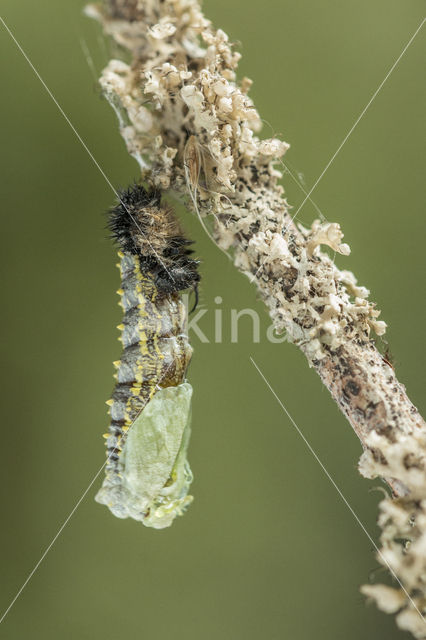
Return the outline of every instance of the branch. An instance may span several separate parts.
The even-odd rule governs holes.
[[[113,58],[100,77],[103,91],[118,115],[120,130],[130,153],[140,165],[142,179],[173,193],[198,214],[205,230],[204,217],[214,218],[213,239],[224,252],[231,251],[235,266],[255,283],[278,332],[301,349],[358,435],[364,450],[358,469],[366,478],[384,477],[394,495],[381,501],[379,523],[382,528],[380,563],[390,565],[405,589],[380,585],[364,587],[363,591],[374,599],[382,610],[396,612],[399,626],[412,632],[416,638],[426,638],[426,625],[419,612],[426,607],[426,500],[425,456],[426,452],[426,425],[390,366],[377,351],[371,336],[384,334],[386,327],[373,303],[368,300],[369,290],[358,285],[352,272],[339,270],[322,246],[347,257],[350,250],[337,223],[315,221],[309,230],[294,222],[278,181],[282,176],[275,166],[290,145],[275,138],[262,140],[255,135],[261,130],[261,120],[248,94],[251,81],[245,77],[238,85],[235,72],[241,55],[233,50],[224,31],[213,29],[196,0],[109,0],[104,8],[90,4],[86,12],[101,22],[106,34],[111,35],[130,64]]]

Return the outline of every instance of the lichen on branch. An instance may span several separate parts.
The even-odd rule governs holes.
[[[364,477],[384,477],[392,489],[393,497],[386,497],[380,505],[383,553],[409,593],[377,585],[363,588],[385,610],[398,611],[398,623],[419,638],[426,638],[426,625],[415,607],[426,609],[424,577],[426,573],[425,531],[426,489],[425,470],[426,426],[389,365],[374,347],[374,335],[382,335],[387,329],[365,287],[359,286],[352,272],[338,268],[324,246],[346,258],[351,253],[338,223],[314,221],[309,230],[292,220],[280,181],[282,175],[276,167],[290,146],[285,141],[259,138],[262,122],[248,93],[252,82],[247,77],[238,82],[236,73],[240,56],[222,30],[215,30],[204,16],[197,0],[109,0],[104,6],[90,5],[86,12],[100,21],[105,32],[117,42],[123,55],[110,61],[99,79],[104,93],[118,115],[120,131],[128,150],[140,166],[141,178],[181,199],[208,226],[217,245],[232,256],[235,266],[255,283],[279,334],[285,332],[288,340],[299,347],[316,370],[360,438],[364,451],[359,468]]]

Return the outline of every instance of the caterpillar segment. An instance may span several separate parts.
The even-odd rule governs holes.
[[[106,444],[107,448],[106,479],[96,498],[98,502],[107,505],[115,516],[122,518],[132,517],[148,524],[154,520],[155,525],[168,523],[168,518],[157,523],[150,512],[150,505],[143,505],[146,510],[139,510],[137,495],[133,497],[133,502],[129,502],[128,487],[122,482],[126,464],[123,456],[129,431],[135,421],[160,389],[176,388],[183,384],[192,353],[185,331],[186,309],[178,293],[160,295],[151,277],[142,274],[137,256],[119,252],[122,285],[119,292],[124,313],[120,339],[123,349],[121,359],[115,362],[117,382],[111,398],[107,401],[111,420]],[[193,498],[179,496],[176,506],[179,515]],[[189,466],[185,464],[186,486],[192,478]],[[170,483],[174,479],[169,476],[165,481]]]

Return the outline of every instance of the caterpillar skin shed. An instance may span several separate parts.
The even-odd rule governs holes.
[[[109,227],[119,247],[121,285],[118,291],[124,316],[120,329],[123,351],[120,360],[114,363],[116,383],[111,399],[107,402],[111,419],[106,443],[107,449],[106,477],[95,499],[100,503],[107,505],[113,514],[121,518],[130,517],[158,529],[170,526],[176,516],[181,515],[192,500],[188,493],[192,475],[186,456],[190,432],[190,406],[192,388],[185,378],[192,352],[186,333],[187,311],[181,297],[181,291],[188,288],[196,290],[199,281],[198,262],[191,257],[190,243],[183,235],[172,210],[162,205],[158,191],[148,191],[138,184],[120,193],[120,203],[110,211]]]

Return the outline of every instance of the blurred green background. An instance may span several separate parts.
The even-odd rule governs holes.
[[[253,357],[375,540],[379,482],[362,480],[356,469],[361,447],[351,429],[295,346],[270,344],[265,337],[269,321],[251,286],[210,242],[193,216],[180,212],[203,260],[200,308],[209,310],[199,324],[212,341],[214,297],[223,297],[224,343],[203,344],[193,335],[194,355],[189,374],[195,389],[190,460],[195,476],[193,506],[167,531],[152,531],[133,521],[120,521],[92,499],[102,479],[96,481],[1,626],[0,636],[12,640],[148,638],[152,639],[321,640],[395,639],[406,637],[388,617],[366,604],[358,589],[378,566],[370,543],[248,359]],[[119,356],[116,258],[106,232],[104,213],[115,197],[4,28],[0,25],[2,96],[0,103],[2,130],[1,176],[3,292],[1,389],[3,393],[1,487],[2,514],[1,543],[2,565],[1,610],[6,608],[105,459],[102,435],[107,424],[106,401],[112,386],[112,361]],[[419,24],[425,7],[420,0],[321,0],[267,0],[205,0],[205,12],[238,43],[243,55],[239,73],[255,80],[251,95],[266,122],[263,136],[280,135],[292,145],[285,160],[310,188]],[[422,411],[425,304],[423,290],[422,130],[425,101],[422,79],[426,32],[423,28],[312,196],[329,220],[340,222],[353,254],[337,264],[353,271],[368,288],[390,326],[388,336],[399,376]],[[114,185],[124,186],[137,176],[137,166],[127,155],[110,108],[102,98],[82,49],[88,48],[97,74],[107,61],[108,48],[97,25],[82,16],[83,1],[2,0],[2,15]],[[252,343],[250,320],[241,319],[239,344],[230,344],[229,309],[256,308],[262,317],[261,343]],[[290,202],[296,207],[305,197],[289,176],[282,178]],[[306,203],[299,218],[309,224],[316,212]],[[387,575],[379,570],[374,579],[385,580]]]

